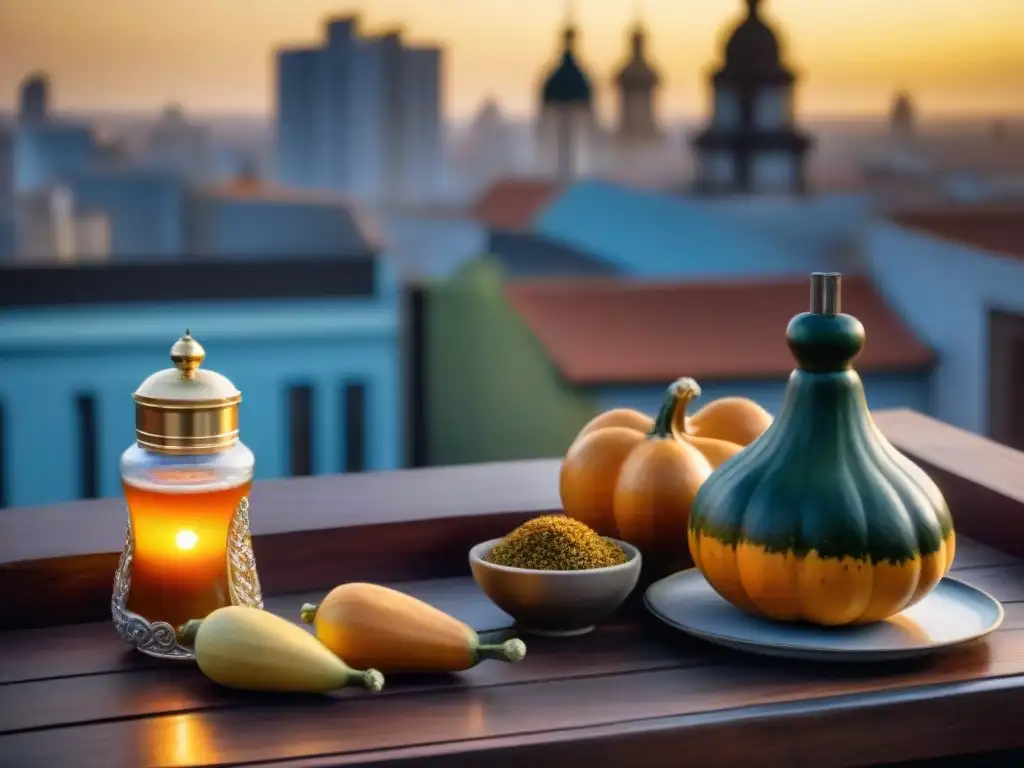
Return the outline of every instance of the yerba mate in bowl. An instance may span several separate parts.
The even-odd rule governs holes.
[[[484,593],[499,607],[514,618],[522,631],[539,635],[566,636],[585,634],[621,606],[636,585],[640,574],[641,556],[638,550],[628,543],[600,536],[584,524],[561,516],[549,515],[528,521],[504,538],[482,542],[471,549],[469,557],[474,578]]]

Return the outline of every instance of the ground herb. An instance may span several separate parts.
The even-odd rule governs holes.
[[[584,523],[559,515],[546,515],[532,519],[516,529],[496,545],[485,559],[498,565],[537,570],[572,571],[608,567],[622,564],[629,558],[620,546],[603,538]]]

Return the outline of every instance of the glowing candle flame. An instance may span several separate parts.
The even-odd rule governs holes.
[[[175,541],[177,547],[181,550],[190,550],[194,548],[198,541],[198,537],[196,533],[190,530],[181,530],[176,534]]]

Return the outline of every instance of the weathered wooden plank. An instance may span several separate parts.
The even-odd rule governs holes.
[[[574,679],[477,688],[458,687],[400,695],[288,700],[270,696],[256,706],[103,722],[54,730],[29,731],[0,737],[0,754],[6,765],[148,766],[220,765],[326,755],[363,755],[373,751],[541,733],[732,710],[724,720],[743,721],[746,708],[847,696],[852,706],[859,694],[888,692],[892,695],[911,688],[1024,674],[1024,632],[998,632],[983,643],[972,644],[920,663],[859,669],[829,665],[796,665],[735,655],[722,665],[620,674],[602,674]],[[975,717],[978,710],[959,712],[966,724],[985,728]],[[898,729],[912,725],[890,720],[887,728]],[[801,730],[789,730],[790,738],[800,739]],[[786,726],[784,718],[774,724],[780,729]]]

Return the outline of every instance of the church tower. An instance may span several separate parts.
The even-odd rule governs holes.
[[[573,24],[567,23],[563,31],[563,45],[560,60],[544,81],[540,95],[540,111],[538,127],[538,146],[541,170],[546,174],[553,173],[560,181],[568,182],[580,172],[593,148],[596,127],[593,106],[593,95],[590,80],[577,61],[575,52],[576,32]]]
[[[634,26],[631,36],[631,51],[628,59],[618,72],[615,80],[619,95],[618,138],[625,143],[644,143],[660,136],[655,112],[655,96],[661,81],[660,75],[647,60],[645,48],[646,33],[639,20]]]
[[[760,15],[761,0],[746,0],[747,15],[732,33],[726,45],[723,65],[712,74],[713,106],[710,124],[695,137],[693,143],[697,158],[696,190],[705,194],[800,193],[805,191],[805,155],[813,142],[794,125],[793,91],[796,77],[783,62],[777,36]]]

